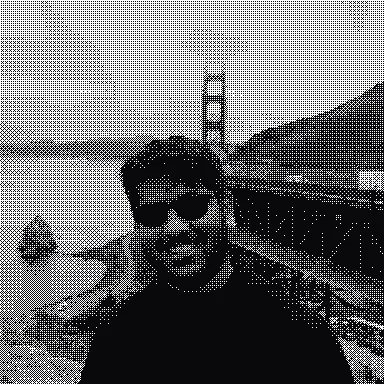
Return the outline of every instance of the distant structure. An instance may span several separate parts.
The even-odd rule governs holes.
[[[227,109],[226,111],[225,82],[225,72],[218,74],[209,74],[205,71],[204,78],[202,101],[202,139],[204,143],[208,142],[208,137],[210,132],[215,132],[220,134],[220,147],[224,150],[225,142],[225,128]]]
[[[358,177],[358,185],[359,189],[368,190],[384,191],[384,172],[382,171],[376,170],[373,170],[369,171],[360,171]]]
[[[36,215],[34,219],[24,228],[21,240],[17,249],[21,252],[21,258],[28,262],[30,265],[41,260],[48,256],[57,249],[58,246],[55,240],[54,235],[50,226],[40,215]]]

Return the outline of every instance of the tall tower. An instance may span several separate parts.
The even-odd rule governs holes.
[[[222,149],[224,149],[225,141],[225,126],[227,110],[226,109],[225,86],[225,72],[218,74],[209,74],[205,71],[204,78],[202,101],[202,138],[205,143],[208,141],[209,132],[218,132],[220,136],[220,145]]]

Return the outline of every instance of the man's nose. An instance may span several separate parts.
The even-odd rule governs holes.
[[[168,213],[168,219],[165,226],[165,231],[171,233],[186,231],[190,230],[189,223],[181,218],[180,218],[174,209],[170,209]]]

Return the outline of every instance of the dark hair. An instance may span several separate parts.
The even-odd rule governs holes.
[[[163,177],[168,177],[172,180],[185,182],[188,186],[194,187],[199,182],[208,189],[214,192],[219,201],[223,196],[224,190],[224,176],[220,161],[216,154],[214,154],[207,144],[203,144],[197,140],[186,138],[182,136],[172,136],[168,139],[156,139],[149,143],[137,154],[127,159],[120,171],[120,176],[123,186],[131,204],[137,205],[138,199],[137,186],[141,183],[149,179],[155,179]]]

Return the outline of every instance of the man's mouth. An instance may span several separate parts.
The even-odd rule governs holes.
[[[191,244],[187,245],[179,245],[175,247],[170,248],[170,252],[173,257],[180,260],[191,255],[195,249],[195,246]]]

